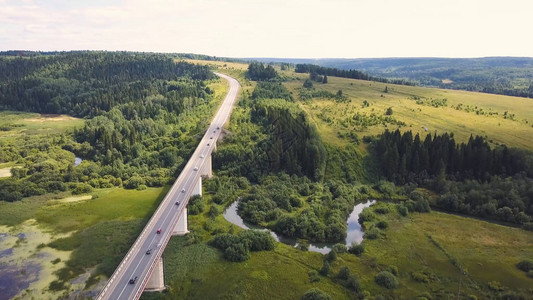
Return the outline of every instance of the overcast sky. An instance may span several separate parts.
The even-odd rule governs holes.
[[[166,52],[186,52],[231,57],[355,58],[364,57],[444,57],[533,56],[533,43],[532,0],[403,0],[160,0],[0,0],[0,50],[120,50]]]

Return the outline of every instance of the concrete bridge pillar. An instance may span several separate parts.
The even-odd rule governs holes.
[[[155,263],[155,267],[146,285],[144,290],[147,291],[162,291],[165,289],[164,278],[163,263],[163,259],[160,257]]]
[[[174,236],[181,236],[185,235],[190,232],[188,230],[188,225],[187,208],[185,208],[182,213],[177,222],[175,227],[174,228],[172,234]]]
[[[210,155],[206,158],[205,158],[206,160],[202,169],[201,176],[203,177],[210,178],[213,176],[212,171],[212,155]]]
[[[202,177],[199,177],[199,178],[194,188],[193,192],[191,196],[199,195],[202,196]]]

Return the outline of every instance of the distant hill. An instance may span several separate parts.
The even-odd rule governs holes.
[[[351,59],[291,59],[269,58],[249,58],[249,60],[256,60],[264,62],[275,62],[295,64],[313,64],[347,70],[352,69],[365,72],[373,76],[389,78],[405,79],[412,82],[416,82],[420,85],[501,94],[533,98],[533,58],[521,57],[486,57],[484,58],[373,58]]]

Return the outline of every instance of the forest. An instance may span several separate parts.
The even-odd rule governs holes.
[[[23,110],[56,114],[64,113],[87,118],[83,127],[77,129],[72,133],[15,140],[15,144],[2,145],[0,152],[0,162],[15,162],[21,167],[12,169],[13,177],[0,181],[0,200],[16,201],[24,197],[69,190],[76,194],[89,192],[94,188],[118,186],[141,189],[151,186],[163,186],[176,176],[197,141],[196,135],[202,131],[212,110],[213,93],[206,84],[206,80],[215,79],[208,67],[175,61],[166,55],[112,52],[69,52],[50,55],[38,55],[27,57],[0,57],[0,105],[2,109]],[[75,155],[85,160],[81,165],[74,168],[72,163]]]
[[[519,224],[529,228],[533,214],[533,153],[526,150],[499,146],[492,149],[481,136],[472,137],[465,143],[456,143],[452,135],[445,133],[441,135],[428,134],[424,140],[408,131],[402,134],[397,130],[393,132],[385,131],[374,143],[375,154],[380,162],[381,172],[386,178],[399,184],[413,184],[432,189],[440,195],[434,204],[439,208],[481,217]]]
[[[206,66],[193,65],[183,62],[175,63],[172,57],[160,54],[127,53],[115,52],[61,52],[53,55],[40,55],[28,57],[20,57],[0,56],[0,109],[64,114],[80,117],[93,117],[101,114],[118,105],[128,103],[133,99],[140,100],[152,95],[165,93],[168,100],[176,102],[188,97],[203,97],[195,87],[182,84],[178,81],[188,78],[194,81],[213,79],[213,75]]]
[[[311,78],[316,77],[316,74],[326,76],[331,76],[347,78],[364,80],[395,84],[406,85],[415,85],[414,83],[401,79],[387,79],[387,78],[371,76],[366,73],[356,70],[343,70],[335,68],[318,66],[319,65],[307,64],[296,64],[295,71],[297,73],[309,73],[311,76]]]

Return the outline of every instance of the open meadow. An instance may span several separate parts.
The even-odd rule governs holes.
[[[328,77],[328,84],[314,83],[314,89],[323,90],[335,95],[341,89],[344,100],[328,99],[320,97],[298,102],[315,122],[323,139],[334,144],[343,144],[343,140],[338,137],[354,131],[359,137],[377,135],[387,129],[392,130],[411,131],[424,137],[428,133],[453,133],[459,143],[467,141],[471,134],[485,137],[493,144],[504,144],[508,146],[533,149],[533,109],[533,99],[464,91],[397,85],[335,77]],[[303,84],[308,75],[289,72],[283,72],[286,76],[294,79],[284,83],[297,99]],[[390,115],[386,115],[388,107],[393,111]]]

